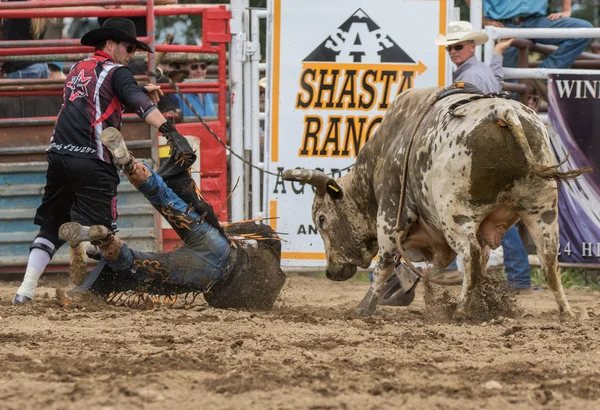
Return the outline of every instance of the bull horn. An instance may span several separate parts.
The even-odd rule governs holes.
[[[315,187],[316,191],[319,196],[324,196],[327,191],[327,187],[332,181],[335,182],[332,177],[319,170],[303,169],[294,169],[290,170],[285,170],[282,175],[283,180],[294,181],[303,183],[307,183]]]

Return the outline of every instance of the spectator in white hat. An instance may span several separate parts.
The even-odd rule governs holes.
[[[446,37],[440,34],[436,35],[435,44],[441,46],[445,46],[449,54],[451,60],[457,67],[453,74],[453,81],[461,81],[468,82],[477,86],[485,93],[497,92],[502,90],[501,82],[503,77],[502,62],[503,59],[502,54],[512,43],[514,39],[503,39],[498,42],[494,49],[494,55],[490,65],[480,62],[475,56],[476,46],[482,45],[488,41],[488,36],[482,32],[473,32],[471,23],[467,21],[455,21],[449,23]]]

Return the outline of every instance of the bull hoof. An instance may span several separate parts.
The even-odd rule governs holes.
[[[463,321],[467,319],[467,315],[465,309],[463,308],[457,308],[453,316],[453,319],[457,321]]]
[[[569,308],[568,308],[561,312],[561,319],[568,319],[566,320],[573,319],[577,319],[577,318],[573,311]]]
[[[359,307],[354,311],[354,315],[358,316],[363,317],[371,316],[375,314],[376,310],[375,308],[363,307],[359,305]]]
[[[356,315],[363,316],[370,316],[375,313],[378,300],[378,297],[374,295],[373,291],[370,288],[369,290],[363,299],[360,303],[358,307],[354,312]]]

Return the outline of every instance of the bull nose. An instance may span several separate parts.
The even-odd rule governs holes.
[[[331,280],[336,281],[344,281],[349,279],[353,277],[357,271],[357,267],[352,265],[344,265],[341,270],[336,271],[326,270],[326,277]]]

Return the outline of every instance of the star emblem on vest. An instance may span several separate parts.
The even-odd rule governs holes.
[[[69,98],[70,101],[74,101],[77,98],[84,97],[88,96],[86,85],[91,81],[91,77],[85,77],[84,70],[81,70],[77,76],[71,79],[71,81],[67,82],[66,86],[72,90],[72,92]]]

